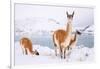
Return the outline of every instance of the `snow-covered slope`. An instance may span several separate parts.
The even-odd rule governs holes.
[[[93,36],[94,32],[94,25],[91,25],[90,27],[86,29],[83,33],[90,34],[92,34]],[[81,31],[86,27],[75,27],[74,30],[75,32],[76,29]]]
[[[34,32],[38,30],[42,30],[40,29],[48,31],[56,27],[60,27],[62,25],[63,27],[62,23],[61,25],[59,25],[55,22],[51,20],[50,22],[50,19],[46,18],[38,17],[32,17],[34,18],[29,18],[17,20],[15,20],[15,29],[17,30],[18,29],[26,31],[30,30]]]
[[[65,26],[66,28],[66,24],[64,23],[60,23],[55,20],[46,18],[38,17],[34,17],[32,18],[28,18],[19,20],[15,20],[15,33],[16,31],[15,35],[23,35],[21,36],[25,35],[29,36],[28,35],[30,36],[31,35],[40,35],[51,34],[51,31],[54,31],[58,29],[66,29]],[[94,30],[94,25],[90,26],[86,31],[83,32],[89,34],[93,34]],[[77,30],[81,30],[85,27],[81,28],[83,27],[73,27],[73,31],[75,31],[77,28]]]
[[[55,54],[54,49],[51,49],[45,46],[37,45],[33,45],[34,49],[38,49],[36,50],[41,54],[39,56],[33,55],[35,56],[27,55],[23,55],[22,52],[19,42],[15,42],[15,64],[18,65],[23,65],[23,64],[27,65],[34,64],[45,64],[58,63],[62,63],[77,62],[93,62],[94,60],[94,48],[90,48],[82,46],[83,45],[79,46],[78,46],[74,49],[73,49],[69,55],[69,57],[68,55],[66,59],[61,59],[59,55],[57,56],[55,56]]]

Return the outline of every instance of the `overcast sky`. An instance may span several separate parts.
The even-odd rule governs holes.
[[[51,6],[47,6],[33,5],[29,5],[25,4],[27,5],[23,4],[15,4],[15,20],[21,19],[19,20],[29,18],[36,18],[34,17],[39,18],[50,19],[54,19],[55,20],[61,24],[66,24],[67,21],[67,17],[66,12],[67,10],[70,15],[74,10],[75,12],[75,13],[73,21],[73,25],[76,27],[83,27],[88,25],[92,25],[94,22],[94,12],[92,8],[83,8],[73,7],[75,6],[71,7],[63,7]]]

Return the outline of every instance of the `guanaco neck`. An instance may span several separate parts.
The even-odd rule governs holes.
[[[67,28],[66,31],[69,36],[72,32],[72,22],[68,22],[67,24]]]
[[[74,40],[72,41],[76,41],[77,39],[77,35],[79,34],[75,33]]]

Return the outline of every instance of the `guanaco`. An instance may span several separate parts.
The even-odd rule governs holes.
[[[32,41],[28,38],[24,37],[20,40],[20,44],[22,49],[23,54],[27,54],[26,55],[30,53],[31,55],[35,55],[33,54],[38,55],[39,55],[39,52],[37,50],[33,51],[32,48],[33,50],[32,45]]]
[[[57,57],[57,47],[59,50],[59,52],[62,59],[64,54],[64,60],[66,57],[66,51],[68,47],[70,44],[72,33],[72,24],[74,13],[74,11],[72,14],[68,14],[68,12],[66,12],[68,21],[67,23],[66,30],[60,29],[59,29],[55,31],[54,30],[53,36],[53,40],[55,48],[55,54]]]
[[[83,33],[77,30],[76,31],[76,32],[72,34],[70,43],[68,47],[68,50],[71,49],[75,48],[78,40],[78,36],[82,34]]]
[[[82,31],[76,30],[77,31],[73,34],[72,35],[71,40],[69,45],[68,50],[76,47],[76,44],[78,40],[78,36],[82,34],[84,31],[90,27],[90,25],[86,26],[83,30],[82,28]]]

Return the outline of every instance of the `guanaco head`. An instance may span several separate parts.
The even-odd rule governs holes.
[[[76,29],[76,34],[81,35],[84,31],[90,27],[90,25],[86,26],[84,29],[83,28],[81,32],[77,30]]]
[[[83,33],[81,32],[77,30],[76,29],[76,34],[81,35]]]
[[[74,10],[72,14],[68,14],[68,12],[66,12],[67,16],[69,22],[73,20],[74,12]]]
[[[39,55],[39,53],[36,49],[34,52],[33,50],[33,54],[38,55]]]

